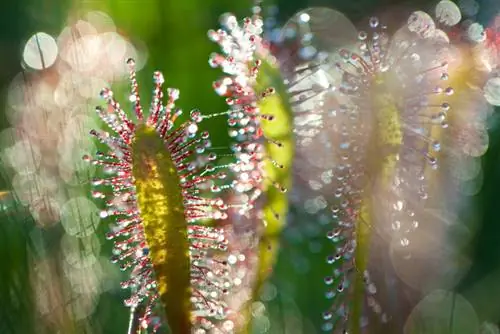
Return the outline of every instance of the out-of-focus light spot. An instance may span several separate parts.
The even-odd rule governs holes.
[[[479,11],[479,7],[480,7],[478,2],[474,0],[459,0],[458,4],[460,9],[463,14],[463,15],[471,17],[476,15]]]
[[[44,186],[41,179],[38,175],[33,173],[34,174],[25,174],[27,175],[16,174],[12,179],[12,187],[21,204],[26,205],[30,204],[34,200],[40,198],[42,192],[44,188]]]
[[[122,278],[122,273],[119,269],[119,267],[112,263],[107,256],[100,256],[99,259],[100,267],[103,273],[103,276],[100,282],[101,286],[101,291],[121,291],[119,283]]]
[[[61,285],[60,277],[54,274],[56,273],[54,260],[46,259],[47,260],[36,261],[32,266],[31,277],[33,281],[33,287],[37,308],[37,310],[40,314],[48,316],[52,320],[61,316],[64,310],[60,307],[63,305],[63,297],[59,288]]]
[[[127,50],[126,52],[127,58],[132,58],[135,60],[136,64],[136,70],[138,71],[143,68],[146,64],[149,56],[148,49],[147,45],[142,41],[140,40],[136,40],[133,44],[127,41]],[[121,62],[121,65],[123,65],[123,62]],[[128,72],[128,67],[127,70]]]
[[[277,289],[275,285],[271,283],[267,282],[268,283],[265,283],[262,289],[261,297],[260,297],[262,301],[268,302],[276,298],[277,294]]]
[[[500,106],[500,77],[493,77],[495,78],[490,78],[486,83],[483,89],[485,99],[491,104],[496,106]]]
[[[432,39],[439,43],[444,43],[446,44],[450,42],[450,41],[449,37],[447,33],[440,29],[436,29],[433,33],[432,35]]]
[[[103,87],[109,87],[109,83],[108,83],[104,80],[98,77],[88,77],[90,78],[86,78],[86,83],[78,87],[78,90],[80,94],[83,98],[94,99],[99,96],[99,94]]]
[[[39,70],[46,69],[53,65],[57,58],[58,52],[58,47],[55,39],[51,36],[43,32],[38,32],[31,37],[27,42],[24,48],[23,55],[23,60],[26,65],[34,69]]]
[[[461,14],[460,10],[456,4],[451,1],[447,0],[442,0],[436,5],[435,12],[436,17],[438,21],[448,26],[453,26],[460,22],[461,18]]]
[[[71,186],[80,186],[88,184],[89,180],[94,176],[96,171],[96,167],[87,163],[80,158],[74,158],[77,160],[71,160],[71,155],[67,154],[59,162],[59,175],[63,181],[67,184]],[[72,155],[75,156],[76,154]]]
[[[74,291],[72,293],[70,298],[69,298],[67,307],[71,310],[73,319],[77,320],[81,320],[86,318],[91,315],[94,311],[97,305],[100,296],[99,291],[89,290],[92,288],[82,285],[78,285],[73,287]]]
[[[484,28],[481,24],[477,23],[473,23],[468,26],[467,31],[468,38],[472,41],[477,42],[481,42],[485,40],[486,38],[486,34]]]
[[[409,30],[423,37],[428,37],[432,35],[435,29],[435,25],[434,21],[430,15],[424,12],[420,11],[416,11],[411,14],[407,22]]]
[[[95,168],[82,160],[81,157],[88,152],[95,151],[94,141],[88,140],[88,134],[90,130],[98,128],[98,126],[93,118],[89,116],[79,115],[75,115],[66,123],[57,147],[60,158],[59,161],[59,168],[60,176],[68,183],[74,185],[85,183],[95,172]]]
[[[78,269],[84,269],[93,266],[97,261],[100,250],[100,244],[98,239],[95,234],[90,235],[86,237],[79,238],[65,234],[61,240],[61,252],[63,255],[66,262],[72,267]]]
[[[37,169],[40,164],[41,158],[41,154],[39,148],[28,140],[22,140],[17,142],[11,147],[5,149],[4,152],[5,159],[16,172],[20,174],[27,174],[34,173]]]
[[[466,196],[474,196],[478,194],[482,187],[483,183],[483,173],[481,169],[480,172],[475,178],[464,181],[459,184],[459,191]]]
[[[72,26],[71,30],[72,29],[73,36],[75,36],[75,32],[77,36],[89,35],[94,35],[98,33],[97,29],[89,22],[88,22],[84,20],[79,20]]]
[[[76,197],[69,200],[62,206],[61,213],[61,222],[66,232],[70,235],[78,237],[85,237],[94,233],[100,221],[98,208],[96,206],[92,201],[87,198],[82,196],[83,197]]]
[[[293,265],[296,272],[296,273],[301,274],[307,274],[310,270],[310,263],[308,259],[302,255],[296,254],[293,258]]]
[[[61,51],[61,58],[71,66],[74,71],[83,72],[91,71],[97,67],[102,54],[103,46],[101,41],[97,35],[85,35],[77,39],[70,40]]]
[[[271,322],[269,318],[270,317],[264,316],[260,317],[259,317],[254,320],[254,325],[256,329],[257,333],[268,333],[271,327]]]
[[[475,157],[479,157],[483,155],[487,150],[489,146],[489,136],[485,127],[478,125],[470,128],[471,132],[469,136],[465,135],[467,137],[463,141],[462,151],[466,154]]]
[[[130,56],[126,55],[128,47],[128,42],[122,36],[117,33],[113,32],[105,33],[100,35],[103,44],[104,50],[103,50],[112,62],[113,67],[120,72],[127,73],[127,69],[126,65],[123,60]]]
[[[0,131],[0,147],[4,148],[13,146],[15,144],[17,137],[17,129],[13,127],[11,127]]]
[[[306,13],[302,13],[300,16],[300,20],[305,23],[309,22],[310,19],[310,15]]]
[[[30,209],[31,212],[35,221],[39,226],[46,227],[54,225],[59,222],[60,216],[60,206],[57,200],[50,196],[41,196],[36,200],[31,202]]]
[[[500,334],[500,330],[497,325],[496,325],[492,323],[486,322],[482,324],[480,330],[479,334]]]
[[[57,138],[57,133],[53,133],[49,134],[45,131],[49,115],[53,114],[56,109],[56,104],[54,103],[52,86],[46,82],[40,81],[31,88],[22,90],[24,105],[22,108],[16,110],[13,118],[15,126],[22,130],[24,137],[28,138],[36,145],[42,147],[43,143]]]
[[[231,332],[234,328],[234,322],[230,320],[226,320],[225,322],[224,320],[223,326],[222,324],[223,329],[229,332]]]
[[[7,91],[7,106],[6,115],[8,119],[11,124],[15,124],[20,112],[26,108],[26,97],[32,93],[32,87],[25,85],[25,78],[23,73],[18,73],[13,79],[10,84]]]
[[[414,231],[410,242],[406,244],[405,236],[395,237],[391,241],[390,258],[397,276],[408,285],[417,290],[426,291],[440,287],[450,288],[455,286],[470,266],[470,260],[458,252],[457,243],[465,243],[470,242],[471,234],[470,230],[460,223],[459,218],[451,212],[429,208],[420,213],[423,221],[433,221],[432,227],[427,223],[424,228],[419,228]],[[445,245],[442,241],[443,236],[449,230],[453,230],[453,239]],[[401,222],[402,227],[412,222]]]
[[[136,67],[138,71],[144,64],[143,56],[139,55],[135,47],[122,36],[115,32],[107,32],[99,34],[91,34],[85,35],[77,39],[68,39],[61,36],[61,41],[66,41],[61,48],[61,57],[75,72],[83,72],[104,79],[113,79],[128,74],[128,69],[124,61],[126,59],[132,57],[138,60]]]
[[[53,92],[53,97],[55,102],[58,107],[67,107],[75,102],[75,93],[78,92],[79,88],[85,85],[85,79],[79,74],[75,72],[68,71],[64,71],[61,75],[58,83]]]
[[[253,302],[251,307],[252,309],[252,314],[255,318],[256,317],[263,315],[266,311],[266,308],[263,302],[257,301],[258,302]]]
[[[420,334],[429,333],[451,334],[456,333],[478,333],[479,329],[479,324],[477,315],[472,305],[462,296],[449,291],[441,290],[435,290],[426,296],[412,311],[405,324],[404,333]]]
[[[63,270],[66,277],[69,281],[71,285],[73,292],[84,294],[91,294],[95,293],[100,292],[100,280],[103,274],[102,270],[98,261],[93,261],[95,262],[89,265],[80,262],[77,266],[73,265],[75,263],[68,263],[66,260],[63,264]]]
[[[451,157],[451,161],[452,165],[456,167],[456,168],[451,169],[451,174],[457,179],[461,181],[467,181],[476,178],[481,170],[481,160],[478,158],[465,155],[458,155],[455,157]]]
[[[86,14],[87,21],[94,27],[95,27],[97,31],[101,33],[104,32],[112,32],[116,30],[116,28],[112,18],[105,13],[100,11],[91,11]]]
[[[61,32],[57,38],[57,43],[62,50],[66,46],[69,41],[75,40],[75,36],[80,36],[80,37],[88,35],[93,35],[97,34],[96,29],[89,23],[80,19],[79,21],[72,25],[65,27]]]

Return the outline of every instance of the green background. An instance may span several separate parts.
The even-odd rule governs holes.
[[[120,30],[133,39],[139,39],[149,47],[148,65],[139,73],[139,81],[149,83],[152,70],[160,69],[165,73],[168,84],[181,90],[180,106],[186,109],[197,107],[206,112],[224,111],[223,101],[212,91],[211,84],[221,74],[207,65],[208,55],[217,49],[206,37],[207,30],[218,26],[218,16],[227,11],[243,16],[249,13],[250,4],[246,1],[214,0],[102,0],[74,2],[59,0],[15,0],[2,3],[0,14],[0,100],[0,130],[9,127],[3,108],[6,98],[6,90],[13,77],[21,71],[21,55],[24,43],[34,32],[43,31],[56,36],[65,25],[68,13],[78,13],[78,9],[98,9],[107,12]],[[63,233],[60,226],[44,229],[37,227],[27,211],[16,204],[11,197],[5,197],[3,203],[0,220],[0,334],[59,333],[125,333],[129,315],[121,303],[125,293],[107,292],[102,294],[94,313],[86,319],[65,328],[47,326],[38,318],[30,282],[30,257],[44,258],[58,256],[57,244]],[[482,161],[484,177],[482,190],[471,199],[477,208],[474,212],[479,215],[480,224],[470,247],[473,263],[470,270],[457,287],[474,305],[481,321],[487,320],[496,323],[500,321],[500,228],[498,216],[500,205],[500,130],[493,128],[490,132],[490,146]],[[277,289],[277,297],[267,304],[272,326],[269,333],[314,333],[321,324],[319,315],[323,310],[323,266],[314,264],[325,261],[309,250],[311,242],[325,243],[324,238],[303,233],[299,242],[284,242],[270,290]],[[415,0],[414,2],[361,0],[326,0],[320,1],[276,0],[280,19],[285,19],[299,9],[314,5],[333,7],[343,12],[355,22],[394,4],[424,8],[433,2]],[[483,23],[489,22],[500,7],[494,0],[483,0],[478,18]],[[103,255],[110,252],[109,243],[102,238],[106,228],[102,223],[98,232],[101,236]],[[226,124],[221,117],[208,122],[207,128],[218,129]],[[9,190],[9,173],[0,180],[0,189]],[[213,134],[214,145],[224,145],[225,136]],[[142,90],[147,101],[151,87],[143,83]],[[293,321],[297,315],[303,320],[299,325]],[[313,269],[300,270],[305,266]]]

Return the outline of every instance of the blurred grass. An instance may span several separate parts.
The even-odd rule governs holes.
[[[221,73],[208,67],[207,58],[217,47],[206,38],[206,30],[218,26],[218,16],[228,10],[240,15],[248,15],[249,1],[211,0],[169,1],[153,0],[133,1],[103,0],[75,2],[60,0],[19,0],[5,3],[5,7],[0,12],[2,60],[0,67],[0,83],[2,106],[5,105],[6,88],[12,78],[21,70],[20,57],[24,41],[35,32],[41,30],[56,35],[65,24],[67,14],[71,12],[74,18],[83,9],[100,9],[110,14],[121,31],[133,40],[140,40],[148,46],[149,56],[147,66],[138,74],[145,102],[149,100],[152,70],[159,69],[164,72],[168,85],[181,89],[180,106],[187,110],[196,107],[207,113],[224,111],[224,102],[212,91],[211,84]],[[0,257],[3,261],[0,276],[0,334],[56,333],[42,326],[35,307],[36,296],[33,292],[30,282],[31,257],[53,256],[51,252],[44,254],[39,249],[50,249],[60,241],[61,230],[57,228],[44,229],[37,227],[28,212],[15,203],[11,196],[1,196],[0,202],[7,207],[0,211]],[[292,243],[285,235],[281,237],[283,245],[271,282],[277,290],[276,297],[271,300],[264,299],[271,321],[270,333],[320,333],[320,315],[326,304],[322,279],[327,268],[324,259],[328,252],[327,243],[321,231],[312,233],[300,232],[299,241]],[[480,321],[487,320],[496,323],[500,322],[500,308],[494,301],[500,299],[500,284],[497,278],[500,265],[500,225],[498,221],[500,178],[500,131],[495,127],[490,133],[490,149],[483,158],[484,183],[481,192],[472,198],[481,216],[481,224],[471,248],[473,255],[473,266],[457,288],[474,305]],[[75,333],[125,333],[128,320],[127,310],[122,306],[122,298],[127,294],[109,291],[102,294],[95,310],[86,325],[80,324],[73,328]],[[312,5],[334,6],[346,13],[355,21],[384,6],[401,2],[396,0],[376,1],[365,0],[355,1],[328,0],[306,1],[277,0],[281,17],[285,18],[297,10]],[[103,236],[108,227],[101,223],[98,229],[103,255],[110,254],[110,243],[105,241]],[[214,146],[227,145],[226,131],[212,131]],[[480,17],[486,20],[492,16],[491,1],[483,0]],[[226,126],[223,118],[214,118],[205,124],[209,128],[218,129]],[[9,127],[3,110],[0,114],[0,129]],[[4,177],[0,179],[0,189],[9,189],[9,180]],[[32,243],[35,235],[38,243],[37,247]],[[311,218],[305,217],[304,224]],[[408,2],[415,5],[418,1]]]
[[[2,193],[0,196],[0,257],[3,261],[2,270],[0,270],[0,304],[3,305],[0,309],[0,333],[34,333],[33,319],[35,312],[34,297],[32,291],[29,272],[30,255],[29,250],[31,243],[29,239],[29,230],[34,227],[34,222],[26,211],[18,205],[13,197],[10,193]]]

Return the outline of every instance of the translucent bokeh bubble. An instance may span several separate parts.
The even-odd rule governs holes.
[[[87,198],[82,196],[73,198],[64,203],[61,209],[61,222],[66,232],[70,235],[78,237],[86,237],[94,233],[100,221],[98,208],[92,201]]]
[[[266,310],[265,304],[259,301],[255,301],[257,302],[253,302],[251,306],[252,311],[252,315],[255,317],[261,316],[261,315],[265,314]]]
[[[57,38],[57,43],[61,49],[67,46],[68,41],[75,40],[76,36],[96,35],[97,31],[92,24],[86,21],[82,20],[78,20],[78,21],[71,25],[65,27],[61,32]]]
[[[489,322],[484,322],[481,326],[479,334],[500,334],[500,330],[497,325],[494,324]]]
[[[101,291],[101,281],[103,273],[100,267],[100,263],[96,261],[91,266],[83,268],[76,268],[67,262],[63,262],[63,270],[65,274],[65,277],[69,284],[67,291],[68,299],[68,304],[72,311],[72,315],[75,320],[80,320],[86,318],[94,312],[100,297]]]
[[[12,147],[16,142],[19,135],[19,130],[13,127],[10,127],[0,131],[0,147],[4,148],[8,147]]]
[[[414,289],[421,291],[426,291],[440,287],[454,287],[469,267],[470,260],[461,254],[457,245],[470,242],[471,232],[465,225],[461,224],[457,216],[452,212],[428,208],[420,214],[419,227],[412,232],[411,239],[405,234],[396,234],[390,242],[390,258],[394,269],[399,278]]]
[[[478,333],[479,329],[479,324],[478,317],[472,305],[462,296],[451,291],[439,290],[435,290],[430,293],[422,300],[415,307],[406,321],[404,329],[404,334],[441,334],[472,333]]]
[[[266,302],[270,301],[276,298],[277,294],[277,289],[275,285],[269,282],[266,282],[262,288],[261,299],[262,300]]]
[[[73,186],[81,186],[89,183],[89,180],[95,175],[97,167],[93,165],[90,165],[81,159],[81,156],[80,156],[74,160],[68,159],[68,156],[64,156],[66,157],[61,159],[58,167],[59,175],[64,182],[68,185]]]
[[[13,146],[5,148],[3,152],[4,161],[8,163],[17,173],[22,174],[28,174],[36,172],[40,164],[42,157],[39,147],[35,145],[29,140],[21,140],[16,142]]]
[[[71,290],[79,294],[100,294],[100,280],[103,274],[102,270],[100,267],[100,263],[97,261],[87,266],[87,264],[82,267],[77,267],[70,263],[65,261],[63,264],[63,268],[65,276],[68,280],[71,286]]]
[[[482,188],[484,176],[482,169],[480,169],[478,175],[474,178],[468,180],[462,181],[459,185],[458,189],[463,195],[468,196],[474,196],[478,194]]]
[[[50,196],[42,196],[35,200],[30,203],[30,210],[36,223],[42,227],[46,227],[54,225],[59,222],[60,218],[60,205],[58,201],[54,197]]]
[[[459,180],[464,181],[473,179],[477,177],[481,170],[481,161],[479,158],[466,155],[456,155],[458,156],[453,156],[450,165],[455,167],[450,169],[452,175]]]
[[[59,166],[60,176],[68,183],[74,185],[85,183],[85,178],[90,177],[94,174],[95,170],[92,165],[84,162],[81,158],[84,154],[95,151],[95,143],[89,138],[88,134],[90,130],[98,128],[96,121],[91,116],[76,115],[67,122],[58,145],[58,152],[60,157],[59,162]]]
[[[451,1],[447,0],[441,0],[436,6],[435,11],[435,15],[438,21],[448,26],[453,26],[460,22],[461,18],[461,12],[459,8],[456,4]]]
[[[487,130],[482,126],[476,126],[471,128],[471,135],[466,138],[468,139],[463,142],[462,151],[467,155],[475,157],[479,157],[483,155],[487,150],[489,146],[489,136]]]
[[[350,45],[357,40],[357,31],[355,27],[345,15],[338,11],[324,7],[312,7],[304,10],[296,14],[283,26],[281,39],[294,39],[302,41],[308,38],[308,44],[312,46],[318,51],[334,51],[343,46]]]
[[[61,51],[61,58],[69,64],[74,71],[83,72],[87,72],[93,70],[98,65],[102,55],[103,47],[102,42],[97,35],[91,34],[87,35],[84,35],[77,39],[69,41],[67,46],[64,47]]]
[[[37,311],[43,315],[60,315],[63,310],[61,307],[64,304],[63,299],[64,298],[59,288],[60,284],[62,283],[59,276],[54,274],[55,270],[55,261],[48,259],[40,260],[33,262],[31,268],[31,276],[33,283],[33,291],[35,298]]]
[[[73,268],[80,269],[88,268],[94,265],[98,260],[101,245],[96,235],[92,234],[86,237],[79,238],[66,234],[61,238],[61,251],[66,262]]]
[[[103,32],[112,32],[116,31],[116,27],[111,17],[105,13],[100,11],[91,11],[86,14],[86,18],[89,23],[90,24],[98,31],[102,33]]]
[[[478,2],[474,0],[459,0],[458,3],[460,9],[463,14],[463,15],[471,17],[477,15],[479,11],[480,6]]]
[[[127,42],[126,57],[134,59],[136,64],[135,66],[137,71],[142,70],[148,61],[149,53],[147,45],[141,40],[134,40],[133,44],[129,41]],[[118,65],[123,66],[123,61]],[[126,73],[128,73],[128,69],[127,67]]]
[[[495,78],[490,78],[485,85],[483,89],[485,99],[491,104],[496,106],[500,106],[500,77],[493,77]]]
[[[50,134],[46,132],[48,119],[52,114],[61,112],[59,111],[53,97],[53,89],[51,85],[48,81],[41,81],[27,90],[21,89],[24,93],[21,97],[21,101],[24,101],[24,106],[22,109],[16,110],[13,123],[23,131],[24,136],[32,140],[34,144],[43,147],[43,143],[55,139],[54,134]],[[26,86],[29,86],[33,84],[27,83]]]
[[[57,58],[58,54],[58,47],[56,42],[54,38],[46,33],[42,32],[39,32],[30,37],[24,48],[23,55],[23,60],[25,64],[31,68],[36,70],[40,70],[48,68],[52,66],[55,62]]]
[[[103,87],[108,87],[110,86],[108,82],[107,82],[101,78],[94,76],[92,77],[86,78],[86,82],[82,85],[78,87],[78,91],[80,95],[84,98],[91,99],[97,99],[98,96]]]
[[[15,193],[21,204],[28,205],[35,201],[40,199],[46,192],[45,183],[43,179],[36,173],[30,174],[15,174],[12,179],[12,187]]]
[[[86,81],[84,77],[77,73],[72,71],[64,71],[61,75],[57,84],[53,92],[53,96],[54,100],[58,107],[66,107],[74,103],[75,95],[80,88],[78,87],[84,86]]]
[[[123,73],[127,73],[127,68],[125,62],[122,60],[131,57],[127,55],[127,51],[130,47],[128,41],[124,39],[121,35],[113,32],[110,32],[99,35],[103,42],[104,51],[107,55],[112,65],[117,72]]]
[[[101,291],[121,291],[119,283],[122,278],[122,273],[119,269],[119,267],[114,264],[110,261],[108,257],[102,256],[98,259],[103,274],[100,283],[101,287]]]
[[[484,28],[481,24],[475,22],[475,23],[470,24],[467,29],[467,35],[470,40],[476,42],[481,42],[485,40],[486,38],[486,34]]]
[[[20,112],[26,108],[26,96],[30,96],[33,95],[33,87],[25,85],[26,78],[22,73],[18,73],[12,80],[9,85],[7,92],[7,99],[6,104],[8,108],[6,108],[6,115],[8,119],[11,124],[15,124],[18,118]]]
[[[271,327],[271,323],[269,317],[265,316],[266,315],[262,315],[254,318],[253,323],[252,321],[252,326],[254,330],[254,333],[268,333]]]
[[[450,41],[448,34],[444,31],[440,29],[436,29],[433,34],[432,37],[432,39],[439,43],[449,43]]]
[[[435,25],[434,21],[430,15],[422,11],[416,11],[411,14],[408,20],[407,25],[408,29],[412,32],[416,33],[424,38],[429,37],[433,34],[435,29]]]

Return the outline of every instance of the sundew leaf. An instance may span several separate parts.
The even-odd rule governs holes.
[[[373,312],[381,323],[387,322],[388,316],[377,300],[377,287],[369,281],[369,270],[378,271],[377,264],[371,262],[372,252],[383,252],[374,258],[391,256],[390,260],[399,265],[396,269],[398,276],[407,283],[409,277],[401,272],[401,262],[411,276],[411,264],[427,269],[453,254],[443,242],[450,220],[441,216],[456,208],[458,196],[452,193],[455,186],[446,175],[450,166],[441,160],[452,151],[464,149],[456,140],[445,141],[447,131],[462,131],[461,127],[447,117],[449,109],[462,109],[461,102],[452,105],[454,90],[447,82],[450,61],[454,59],[452,49],[444,32],[437,29],[431,17],[424,12],[414,12],[408,19],[408,23],[394,33],[375,17],[370,18],[368,31],[356,31],[341,13],[327,8],[309,8],[294,15],[283,29],[284,38],[277,46],[278,62],[287,70],[286,77],[293,100],[297,143],[298,168],[302,180],[323,197],[320,204],[305,205],[306,211],[330,211],[331,230],[326,235],[332,242],[332,254],[326,259],[334,271],[325,275],[326,297],[332,304],[323,314],[325,331],[361,333],[368,313]],[[414,277],[420,277],[420,282],[411,281],[419,289],[436,283],[438,276],[421,269]],[[384,243],[383,248],[373,244],[373,232]],[[337,35],[340,44],[322,42],[326,40],[335,41]]]
[[[144,127],[136,130],[136,139],[132,146],[134,164],[132,169],[134,175],[139,208],[141,212],[147,243],[149,247],[150,257],[155,270],[158,287],[158,293],[164,305],[168,305],[167,319],[169,326],[173,333],[190,333],[190,263],[189,254],[188,227],[185,217],[182,192],[176,167],[172,160],[169,152],[164,149],[164,142],[158,135],[154,129]]]
[[[198,133],[198,125],[203,119],[201,112],[194,108],[190,113],[190,121],[180,122],[178,118],[182,111],[174,106],[180,91],[168,87],[164,100],[162,88],[164,78],[161,72],[155,72],[153,78],[155,86],[149,112],[145,115],[140,102],[134,59],[128,59],[131,93],[129,97],[136,122],[132,121],[118,103],[110,89],[104,88],[100,95],[106,100],[108,110],[96,106],[97,114],[115,135],[103,131],[93,130],[89,132],[100,142],[108,146],[106,153],[97,152],[95,158],[85,155],[83,159],[102,168],[108,175],[93,180],[93,197],[106,200],[106,208],[100,212],[101,218],[111,217],[114,223],[107,237],[114,242],[112,262],[120,262],[120,270],[130,270],[130,277],[121,283],[121,287],[131,289],[131,296],[125,300],[125,305],[130,307],[132,328],[136,323],[142,329],[156,331],[164,325],[164,317],[173,333],[186,334],[220,326],[232,327],[232,320],[226,320],[228,309],[222,298],[231,287],[227,274],[230,269],[227,259],[219,253],[228,249],[223,230],[206,226],[205,220],[226,218],[226,206],[222,198],[209,196],[211,192],[218,192],[213,181],[226,178],[226,174],[211,164],[218,157],[210,149],[209,132]]]
[[[252,302],[259,299],[262,287],[273,268],[279,244],[278,239],[285,224],[288,208],[287,191],[291,185],[291,166],[294,149],[291,109],[289,105],[286,90],[279,69],[274,66],[266,51],[265,43],[262,39],[262,18],[257,14],[244,20],[240,23],[234,15],[227,13],[221,16],[222,28],[216,31],[210,30],[207,36],[221,47],[222,54],[212,53],[208,63],[213,67],[220,67],[225,75],[213,84],[214,88],[219,95],[225,96],[228,107],[229,134],[234,140],[233,148],[236,160],[232,167],[235,172],[234,188],[241,202],[233,206],[239,208],[239,214],[257,222],[251,231],[259,240],[256,252],[257,265],[251,267],[250,291],[250,299],[246,301],[246,306],[242,328],[246,332],[251,331],[252,318],[251,311]]]

